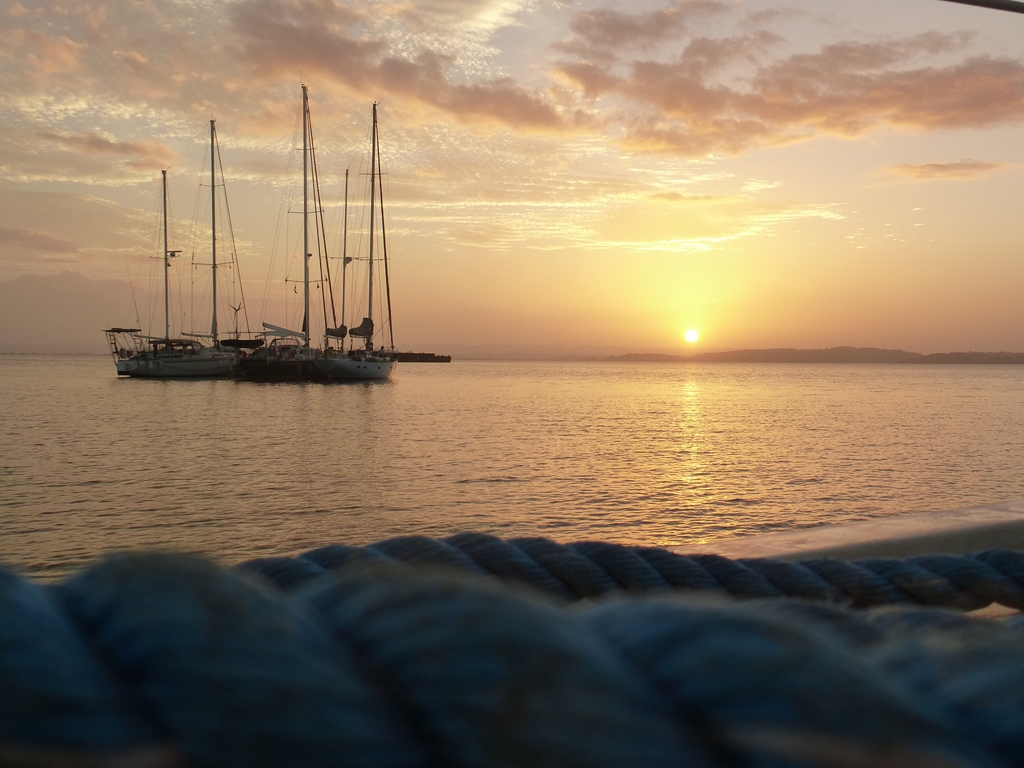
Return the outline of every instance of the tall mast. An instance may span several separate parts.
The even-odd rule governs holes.
[[[168,233],[167,190],[167,171],[162,169],[162,194],[163,216],[164,265],[165,311],[165,339],[169,339],[169,289],[168,270],[169,266]]]
[[[376,176],[376,152],[377,130],[377,103],[374,101],[372,111],[371,154],[371,173],[369,238],[369,269],[368,292],[368,307],[367,316],[372,319],[373,315],[372,309],[373,295],[373,259],[374,237],[374,199]],[[372,348],[372,336],[366,340],[367,349]]]
[[[216,248],[216,212],[215,147],[216,141],[215,120],[211,119],[210,126],[211,147],[210,151],[211,173],[211,217],[212,249],[212,317],[211,334],[214,346],[218,346],[217,303],[217,271]]]
[[[342,322],[342,326],[346,323],[345,304],[346,291],[347,253],[347,236],[348,214],[348,197],[349,175],[349,169],[346,169],[345,176],[344,208],[343,223],[343,242],[342,265],[342,304],[341,308]]]
[[[305,347],[309,347],[310,342],[309,321],[309,259],[310,255],[308,245],[308,126],[309,122],[307,86],[303,83],[302,87],[303,103],[303,252],[304,312],[303,330]]]

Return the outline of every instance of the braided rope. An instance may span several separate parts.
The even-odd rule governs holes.
[[[821,562],[789,571],[776,562],[673,557],[662,551],[592,544],[563,547],[536,538],[512,545],[473,535],[437,542],[409,538],[367,548],[329,547],[296,559],[264,560],[227,570],[195,556],[128,554],[112,556],[58,586],[42,587],[0,569],[0,765],[136,766],[322,765],[385,768],[564,766],[729,767],[1020,766],[1024,761],[1024,634],[1013,622],[999,623],[930,608],[849,609],[829,601],[836,593]],[[960,569],[956,588],[973,595],[979,588],[974,566],[924,558],[906,566],[916,586],[888,587],[895,594],[936,599],[930,572],[950,565]],[[737,602],[722,596],[668,592],[684,578],[722,593],[735,577],[742,592],[784,591],[804,571],[818,602],[781,597]],[[531,583],[550,583],[561,598],[611,584],[611,596],[571,603],[456,571],[408,566],[438,560]],[[1013,553],[989,554],[971,560],[1005,575]],[[887,560],[870,573],[898,571]],[[874,586],[856,594],[885,594]]]
[[[295,588],[324,573],[354,564],[427,565],[478,575],[487,575],[537,589],[551,596],[571,601],[617,592],[636,593],[671,590],[716,591],[742,598],[793,597],[866,607],[884,605],[921,605],[972,610],[996,603],[1024,610],[1024,553],[995,550],[965,556],[933,555],[902,559],[871,558],[850,562],[822,559],[789,562],[772,559],[728,559],[713,555],[680,556],[663,549],[588,542],[563,545],[541,538],[503,540],[493,536],[463,533],[441,540],[419,537],[400,537],[359,548],[337,545],[318,549],[293,558],[266,558],[239,564],[239,570],[260,574],[283,589]]]

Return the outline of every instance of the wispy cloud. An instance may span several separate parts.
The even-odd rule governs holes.
[[[48,131],[44,131],[39,134],[41,138],[54,142],[72,151],[88,155],[106,155],[124,159],[132,168],[145,169],[164,167],[174,159],[174,154],[161,142],[153,140],[133,141],[121,141],[93,133],[85,134],[64,134]]]
[[[958,162],[944,163],[905,164],[888,167],[890,172],[909,177],[915,180],[960,179],[969,179],[978,177],[999,169],[1005,167],[1005,163],[968,160],[962,160]]]
[[[464,121],[489,120],[516,128],[552,130],[568,128],[582,121],[582,115],[565,115],[542,93],[522,86],[510,77],[491,77],[465,83],[453,77],[454,58],[425,47],[409,55],[394,55],[383,36],[361,33],[362,16],[336,3],[270,0],[251,0],[233,6],[231,15],[247,64],[264,78],[273,79],[314,72],[332,81],[336,86],[370,96],[385,94],[411,99]]]
[[[722,199],[721,197],[708,194],[687,195],[676,192],[658,192],[648,195],[648,199],[669,202],[691,202],[695,201],[704,202]]]
[[[401,103],[408,118],[556,135],[589,134],[619,141],[627,148],[662,151],[690,157],[793,142],[822,134],[856,136],[882,125],[922,131],[982,127],[1024,120],[1024,61],[967,53],[973,36],[932,32],[908,37],[835,42],[807,52],[778,55],[786,44],[767,15],[746,14],[727,0],[672,0],[646,13],[605,8],[563,9],[564,37],[548,48],[550,60],[508,69],[496,35],[515,26],[539,4],[534,0],[382,0],[371,9],[353,0],[240,0],[229,4],[126,2],[62,4],[54,0],[39,0],[31,7],[8,5],[6,31],[0,31],[0,86],[22,111],[67,109],[70,102],[87,111],[180,119],[217,115],[252,133],[288,130],[293,110],[282,107],[285,86],[304,78],[349,107],[353,99],[381,98]],[[48,107],[28,97],[45,91]],[[138,163],[157,156],[136,153]]]
[[[79,251],[79,246],[72,241],[43,232],[31,229],[0,227],[0,245],[12,244],[17,245],[35,250],[58,253],[74,253]]]
[[[663,8],[648,13],[634,14],[605,8],[584,10],[575,14],[569,23],[574,37],[554,45],[555,50],[576,55],[583,59],[607,60],[617,58],[622,52],[680,39],[696,21],[727,13],[730,6],[717,0],[675,0]]]
[[[784,144],[822,134],[857,136],[881,125],[918,130],[980,128],[1024,119],[1024,61],[982,55],[956,59],[973,38],[969,33],[943,34],[932,32],[902,38],[832,43],[813,52],[776,56],[771,53],[783,41],[765,28],[717,38],[682,36],[680,53],[668,56],[624,59],[618,56],[653,34],[650,24],[658,20],[658,14],[648,14],[614,26],[620,34],[600,37],[606,47],[604,57],[588,56],[590,49],[580,45],[560,45],[559,50],[577,55],[559,62],[554,71],[588,100],[611,98],[624,105],[624,141],[631,147],[695,156],[711,152],[741,152],[754,146]],[[577,24],[592,24],[592,15],[583,13]]]

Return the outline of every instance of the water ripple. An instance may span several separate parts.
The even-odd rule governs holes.
[[[385,386],[256,385],[229,381],[118,381],[107,358],[3,355],[0,362],[5,408],[0,424],[0,559],[35,574],[60,576],[104,552],[120,548],[166,548],[205,552],[231,562],[255,555],[292,553],[336,541],[360,544],[404,534],[443,536],[466,529],[506,536],[547,535],[563,540],[604,539],[635,544],[670,545],[1024,497],[1024,366],[635,365],[612,363],[462,363],[400,366],[394,382]]]

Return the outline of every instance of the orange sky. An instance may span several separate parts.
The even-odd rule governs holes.
[[[361,203],[370,102],[380,101],[397,346],[455,352],[489,347],[608,351],[843,345],[897,347],[918,351],[1024,350],[1024,218],[1019,210],[1024,176],[1024,16],[928,0],[863,0],[856,2],[717,0],[554,3],[525,0],[432,0],[421,2],[314,0],[0,2],[0,350],[102,347],[102,325],[155,322],[149,275],[157,271],[160,168],[171,167],[174,247],[191,248],[194,212],[201,235],[209,207],[199,190],[209,118],[216,117],[250,320],[295,325],[296,300],[297,220],[285,212],[300,82],[309,84],[332,248],[340,242],[338,207],[345,167],[353,169],[353,203]],[[195,319],[185,304],[192,280],[183,259],[173,266],[178,331]],[[351,246],[356,247],[364,214],[353,210]],[[696,345],[682,340],[689,327],[701,333]]]

